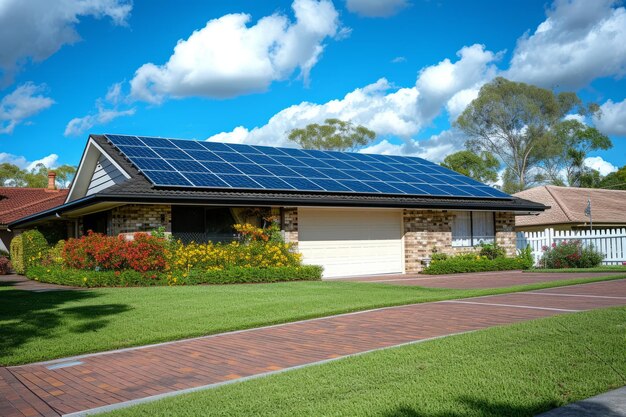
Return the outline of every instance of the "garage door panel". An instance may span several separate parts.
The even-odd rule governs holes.
[[[301,209],[299,213],[299,248],[305,263],[321,265],[325,268],[324,277],[373,274],[380,273],[398,273],[403,271],[402,232],[401,216],[399,211],[365,210],[343,210]]]

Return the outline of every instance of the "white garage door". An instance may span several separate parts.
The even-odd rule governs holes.
[[[402,222],[401,213],[395,210],[337,209],[320,209],[298,208],[299,251],[303,254],[304,263],[324,266],[324,277],[333,277],[403,272]]]

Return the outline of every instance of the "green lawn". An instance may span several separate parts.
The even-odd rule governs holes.
[[[266,325],[379,307],[536,289],[571,284],[604,280],[608,278],[594,278],[563,281],[487,290],[454,290],[353,282],[300,282],[246,285],[93,289],[80,291],[66,291],[38,293],[18,290],[6,284],[0,287],[0,365],[11,365],[51,359],[79,354],[180,339]]]
[[[171,398],[106,414],[111,417],[162,416],[406,416],[450,417],[473,416],[529,416],[618,387],[626,385],[626,308],[615,308],[548,318],[376,352],[213,389]]]

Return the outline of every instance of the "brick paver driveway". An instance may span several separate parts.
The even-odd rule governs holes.
[[[580,273],[549,273],[513,271],[503,271],[459,274],[443,275],[432,275],[410,274],[377,275],[361,277],[339,278],[328,280],[368,282],[398,285],[461,289],[472,289],[499,288],[545,282],[567,280],[580,278],[603,277],[611,275],[626,275],[626,267],[624,272]]]
[[[4,417],[23,416],[54,416],[81,412],[95,409],[99,411],[238,380],[369,351],[427,339],[560,314],[605,307],[626,305],[626,279],[535,291],[411,305],[366,311],[156,345],[75,357],[35,364],[0,369],[0,415]]]

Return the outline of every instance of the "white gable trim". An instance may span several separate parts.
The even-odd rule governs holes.
[[[86,196],[95,170],[99,160],[103,157],[107,159],[127,180],[132,177],[109,155],[90,137],[82,156],[81,161],[65,202],[66,203]]]

